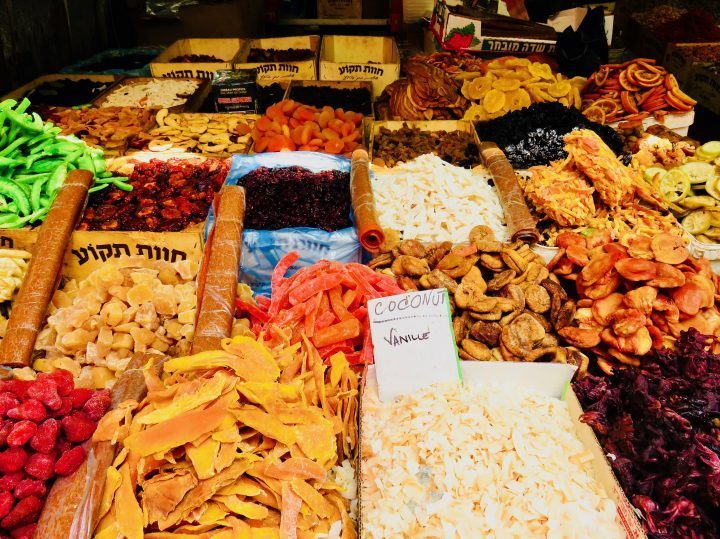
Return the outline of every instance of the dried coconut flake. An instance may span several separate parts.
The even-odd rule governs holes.
[[[625,534],[616,518],[616,507],[592,475],[590,465],[593,457],[575,436],[573,424],[565,403],[521,388],[492,385],[469,387],[455,384],[434,386],[392,403],[379,401],[375,390],[367,390],[363,401],[362,449],[363,455],[361,491],[363,538],[411,537],[416,538],[559,539],[624,538]]]

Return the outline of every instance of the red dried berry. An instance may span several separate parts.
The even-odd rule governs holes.
[[[88,415],[93,421],[97,422],[103,417],[110,407],[111,403],[110,391],[106,389],[97,392],[86,402],[82,409],[82,411]]]
[[[86,414],[80,411],[75,411],[61,420],[64,433],[67,440],[74,443],[82,442],[90,438],[93,434],[96,428],[96,423],[89,418]]]
[[[25,445],[36,433],[38,429],[37,425],[31,421],[27,420],[23,420],[15,423],[7,437],[7,444],[12,447],[19,447]]]
[[[72,391],[70,396],[72,399],[73,408],[78,409],[82,409],[83,405],[94,395],[94,390],[87,388],[77,388]]]
[[[9,514],[0,521],[0,526],[6,529],[13,529],[26,524],[33,522],[41,510],[43,505],[42,500],[36,496],[30,496],[19,501],[12,509]]]
[[[22,499],[32,495],[38,496],[42,498],[46,495],[47,491],[44,481],[36,479],[24,479],[17,485],[13,491],[13,494],[16,499]]]
[[[54,410],[52,415],[55,417],[61,418],[65,416],[71,412],[73,408],[73,403],[71,397],[67,396],[68,397],[61,397],[61,401],[62,403],[60,407],[56,410]]]
[[[0,416],[6,417],[8,411],[13,408],[17,407],[21,403],[17,396],[13,393],[9,392],[0,393]]]
[[[9,419],[4,421],[0,427],[0,445],[7,445],[7,438],[13,427],[15,422]]]
[[[55,474],[62,476],[67,476],[72,474],[79,468],[86,458],[86,450],[81,446],[76,446],[63,454],[56,463],[54,468]]]
[[[10,531],[11,537],[14,539],[33,539],[38,525],[34,523],[19,527],[18,527]]]
[[[47,480],[51,478],[54,472],[55,460],[52,455],[37,453],[30,456],[24,468],[28,475],[41,480]]]
[[[13,496],[10,492],[6,490],[2,490],[0,493],[0,518],[6,516],[10,511],[15,501]]]
[[[11,473],[5,474],[0,477],[0,491],[4,490],[11,491],[24,479],[27,477],[23,470]]]
[[[15,419],[26,419],[38,423],[47,418],[47,412],[43,404],[38,400],[30,397],[17,407],[10,410],[7,412],[8,417]]]
[[[37,431],[30,441],[30,446],[35,450],[41,453],[50,453],[55,449],[60,428],[60,424],[58,420],[54,419],[47,419],[38,427]]]
[[[23,448],[16,447],[10,448],[0,453],[0,472],[7,474],[21,470],[25,465],[28,459],[28,454]]]
[[[47,375],[48,378],[53,380],[56,384],[59,395],[64,397],[70,395],[74,388],[74,379],[71,372],[63,369],[59,369]],[[39,375],[38,379],[44,378],[44,375]]]
[[[57,454],[61,455],[70,450],[73,446],[73,444],[61,437],[58,440],[55,447]]]
[[[62,400],[57,390],[57,385],[54,380],[44,379],[35,382],[27,391],[27,397],[34,398],[38,400],[52,410],[56,410],[60,408],[62,404]]]
[[[9,391],[15,394],[18,398],[23,399],[25,398],[27,390],[33,383],[33,381],[25,380],[20,380],[14,379],[7,382],[7,386],[6,391]]]

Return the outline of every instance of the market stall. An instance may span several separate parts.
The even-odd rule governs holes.
[[[409,51],[393,37],[328,35],[180,40],[164,50],[140,49],[139,66],[115,73],[113,51],[22,86],[0,100],[0,360],[6,371],[0,383],[0,537],[330,539],[419,537],[719,539],[720,440],[720,136],[697,141],[687,136],[705,95],[693,78],[715,69],[720,29],[693,11],[662,9],[631,17],[628,25],[649,37],[617,62],[598,56],[568,59],[568,40],[587,26],[563,31],[467,5],[451,6],[439,0],[425,37],[432,47]],[[683,25],[692,25],[704,40],[693,40]]]

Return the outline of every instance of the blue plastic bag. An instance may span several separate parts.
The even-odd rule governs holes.
[[[109,49],[98,53],[84,60],[62,69],[60,73],[93,73],[122,75],[132,77],[151,77],[149,63],[163,51],[165,47],[141,46],[139,47],[124,49]],[[131,56],[136,59],[133,63],[136,67],[100,69],[96,65],[112,59],[121,59]]]
[[[311,228],[288,228],[276,230],[244,230],[241,267],[240,272],[240,281],[247,284],[258,294],[269,295],[272,272],[279,260],[291,251],[297,251],[301,258],[289,269],[288,276],[299,269],[324,259],[333,260],[345,263],[352,262],[361,263],[362,250],[354,226],[332,232]],[[330,170],[350,172],[350,162],[348,158],[314,152],[301,152],[297,151],[233,156],[231,168],[225,184],[236,185],[241,178],[260,167],[277,168],[300,166],[315,172]],[[206,238],[214,219],[211,211],[205,230]]]

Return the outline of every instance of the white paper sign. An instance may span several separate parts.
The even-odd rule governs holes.
[[[380,400],[386,401],[436,383],[462,380],[462,376],[452,327],[447,289],[434,289],[370,300],[368,306]]]

